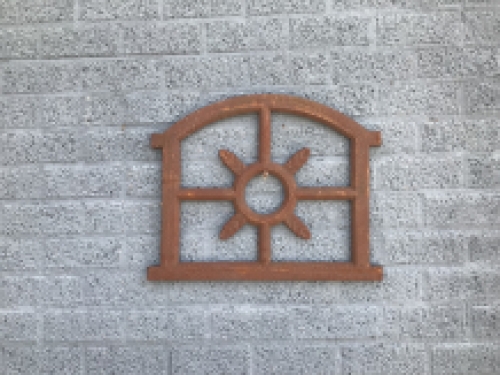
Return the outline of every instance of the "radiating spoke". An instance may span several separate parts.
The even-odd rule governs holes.
[[[227,239],[231,237],[243,227],[247,222],[246,218],[241,213],[237,213],[232,217],[226,223],[220,232],[219,237],[221,239]]]
[[[195,188],[193,189],[182,189],[178,191],[177,195],[179,199],[184,200],[230,200],[234,199],[235,195],[235,191],[232,189],[226,189],[214,188],[210,189],[204,188]]]
[[[308,159],[310,154],[310,150],[307,148],[303,148],[300,150],[292,156],[291,156],[284,166],[286,168],[292,173],[294,174],[306,163]]]
[[[230,151],[226,150],[220,150],[219,152],[219,156],[223,163],[237,176],[244,170],[246,166],[245,165],[235,154]]]
[[[259,262],[266,264],[270,263],[271,259],[271,228],[269,224],[261,224],[259,228]]]
[[[299,200],[347,200],[354,199],[357,193],[356,190],[349,188],[323,187],[302,187],[296,189],[296,198]]]
[[[297,236],[304,239],[309,239],[311,238],[311,234],[307,226],[303,223],[301,219],[296,216],[292,214],[286,219],[285,223],[292,232]]]
[[[260,115],[259,142],[260,143],[259,158],[261,162],[266,163],[271,161],[271,110],[267,107],[261,108]]]

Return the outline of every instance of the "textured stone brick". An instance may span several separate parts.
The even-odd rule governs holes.
[[[127,196],[136,197],[152,197],[157,198],[161,196],[161,183],[162,168],[160,163],[153,164],[149,163],[148,164],[134,165],[129,168],[126,179],[126,190]]]
[[[384,343],[382,344],[362,344],[345,346],[341,349],[342,371],[347,374],[395,375],[403,374],[414,375],[426,373],[426,369],[429,361],[423,344],[417,344],[396,345]]]
[[[389,49],[382,49],[375,51],[367,51],[363,50],[351,51],[335,51],[331,53],[331,62],[334,82],[342,82],[347,79],[355,81],[383,81],[398,79],[410,79],[416,76],[417,70],[417,60],[415,52],[410,50],[401,50],[396,52]]]
[[[40,56],[50,58],[85,56],[109,56],[116,55],[118,51],[119,29],[111,25],[103,24],[94,25],[64,26],[54,26],[42,31],[40,37],[41,41]]]
[[[331,62],[328,54],[324,53],[296,53],[290,54],[290,70],[291,82],[294,84],[328,84],[331,80]]]
[[[258,19],[251,19],[244,23],[236,21],[213,21],[208,23],[207,32],[207,47],[209,52],[245,52],[259,50],[273,50],[280,49],[283,45],[285,39],[284,32],[285,26],[282,20],[275,18],[260,18]]]
[[[371,149],[371,154],[393,154],[401,153],[412,154],[418,149],[419,137],[417,130],[420,124],[420,120],[403,119],[399,120],[391,119],[376,119],[368,118],[366,119],[362,119],[361,124],[368,129],[381,131],[382,137],[382,147]],[[421,142],[426,144],[427,141]]]
[[[462,39],[461,32],[461,22],[460,13],[456,11],[447,11],[445,12],[437,12],[416,14],[412,15],[404,14],[393,14],[380,16],[377,20],[377,45],[410,45],[427,44],[431,45],[456,44]]]
[[[240,86],[249,84],[248,71],[248,65],[246,59],[242,57],[224,56],[217,56],[213,57],[193,58],[178,58],[165,60],[160,63],[161,70],[165,72],[166,87],[170,89],[177,89],[181,88],[201,90],[222,88]]]
[[[487,113],[491,111],[496,112],[500,107],[500,79],[494,77],[487,79],[475,80],[467,82],[464,86],[465,104],[465,109],[467,113]]]
[[[18,10],[15,3],[16,0],[3,0],[0,4],[0,23],[4,24],[15,23],[17,22],[18,16]]]
[[[481,193],[477,192],[469,193],[460,193],[453,196],[441,192],[437,193],[426,193],[424,199],[423,210],[426,225],[431,225],[435,227],[440,227],[447,228],[459,225],[465,225],[471,227],[482,227],[494,225],[500,223],[498,213],[500,202],[500,195],[493,193]]]
[[[2,297],[0,300],[0,307],[3,308],[12,309],[16,307],[28,307],[38,303],[41,292],[40,285],[40,278],[35,277],[13,276],[4,276],[0,278],[0,294]]]
[[[6,238],[0,238],[0,270],[14,271],[15,270],[31,270],[36,269],[40,262],[41,254],[43,252],[42,245],[39,240],[21,239],[13,239],[8,237]]]
[[[72,239],[60,238],[47,240],[44,244],[44,252],[43,256],[44,266],[51,269],[56,268],[108,267],[119,267],[119,258],[122,248],[120,241],[112,236],[105,238],[84,238]]]
[[[427,300],[453,300],[462,301],[469,298],[487,298],[496,294],[500,277],[496,269],[493,268],[471,269],[455,267],[441,267],[430,269],[427,280],[424,287],[424,295]]]
[[[14,168],[0,168],[0,198],[6,199],[39,198],[45,198],[47,191],[47,181],[43,169],[38,166],[17,166]]]
[[[167,310],[155,311],[131,311],[128,315],[125,327],[128,340],[150,341],[159,340],[182,340],[191,339],[200,340],[208,337],[208,321],[205,309],[181,308],[172,308]]]
[[[141,235],[139,236],[130,236],[124,241],[123,248],[121,252],[121,258],[125,266],[128,267],[138,268],[142,270],[150,266],[156,265],[160,263],[160,237],[156,235]]]
[[[435,346],[432,352],[432,368],[433,374],[440,375],[459,375],[471,373],[485,375],[492,375],[496,373],[500,370],[500,358],[498,354],[500,349],[498,345],[492,344],[467,344],[444,344]]]
[[[83,0],[79,2],[79,19],[84,20],[145,20],[158,19],[158,0]]]
[[[467,159],[468,175],[468,186],[474,188],[496,188],[500,186],[500,157],[494,154],[490,157],[480,156],[472,156]]]
[[[289,72],[288,66],[289,66],[287,57],[282,54],[275,54],[271,55],[253,55],[249,57],[249,73],[250,83],[253,85],[261,85],[265,86],[278,85],[285,85],[290,83],[293,78],[293,73]]]
[[[150,375],[167,374],[168,368],[168,351],[163,347],[156,345],[139,346],[138,345],[124,347],[120,346],[98,347],[90,347],[86,348],[85,356],[87,365],[87,371],[95,375],[116,374],[130,375],[139,374]]]
[[[396,81],[394,82],[389,82],[381,87],[379,92],[378,111],[381,114],[389,114],[391,115],[404,114],[455,114],[459,112],[460,99],[459,94],[460,87],[458,83],[454,82],[418,81]]]
[[[252,0],[247,3],[247,13],[251,15],[287,14],[308,13],[322,13],[326,10],[325,0]]]
[[[4,93],[43,93],[77,91],[80,86],[80,81],[78,73],[73,62],[58,62],[46,62],[14,63],[10,62],[3,67],[3,74],[2,89]]]
[[[84,355],[83,348],[75,346],[50,346],[43,349],[40,354],[41,361],[40,370],[40,374],[54,375],[77,374],[81,373],[83,367],[82,364]]]
[[[471,310],[472,330],[474,337],[479,338],[498,338],[500,335],[500,306],[472,306]]]
[[[172,375],[188,374],[196,375],[200,374],[221,373],[233,374],[237,375],[250,373],[249,364],[250,360],[250,356],[248,348],[244,346],[217,346],[213,345],[209,347],[177,347],[172,350]]]
[[[462,69],[465,76],[493,76],[500,71],[500,65],[497,57],[499,52],[498,46],[474,46],[465,47],[463,51],[463,65]]]
[[[422,222],[422,196],[418,193],[413,192],[409,193],[397,192],[374,192],[372,195],[372,201],[370,205],[371,209],[371,222],[377,227],[391,228],[398,227],[407,227],[411,228],[418,227]]]
[[[110,165],[106,167],[101,165],[97,166],[67,166],[51,165],[44,168],[47,185],[47,195],[50,197],[118,197],[123,189],[122,177],[124,171],[120,165]]]
[[[417,55],[418,73],[418,77],[431,78],[459,78],[465,74],[466,57],[463,48],[455,46],[452,47],[426,48],[419,49]]]
[[[464,23],[465,33],[465,42],[477,45],[486,44],[498,45],[500,29],[500,16],[497,12],[485,10],[480,10],[474,11],[470,10],[464,13],[465,19]]]
[[[89,94],[83,97],[79,98],[79,105],[81,108],[81,115],[80,113],[81,122],[90,125],[125,125],[135,121],[135,118],[132,116],[126,96],[113,93],[109,94]]]
[[[339,299],[345,303],[353,303],[357,302],[370,303],[390,300],[403,302],[420,299],[420,290],[422,286],[422,276],[420,271],[402,268],[385,267],[384,272],[384,281],[375,283],[371,282],[347,283],[342,283],[339,287]]]
[[[0,313],[0,337],[2,342],[13,341],[37,341],[37,316],[33,313]]]
[[[237,0],[201,0],[203,1],[195,0],[163,0],[163,14],[165,19],[176,18],[193,18],[216,17],[236,15],[241,15],[243,11],[243,6],[241,2]]]
[[[11,28],[3,27],[0,31],[0,59],[12,59],[35,58],[38,52],[38,34],[34,28]]]
[[[76,276],[49,276],[41,280],[40,286],[44,291],[40,298],[40,304],[44,306],[66,307],[79,306],[82,302],[82,289],[81,278]]]
[[[375,165],[375,185],[377,189],[388,190],[442,189],[457,188],[463,186],[462,176],[464,167],[462,161],[455,157],[403,156],[399,155],[382,158]]]
[[[53,22],[68,21],[72,21],[74,12],[75,0],[29,0],[27,1],[17,1],[16,8],[17,6],[17,22],[22,23]]]
[[[290,320],[286,310],[278,308],[240,307],[231,307],[212,312],[211,320],[211,337],[221,339],[237,340],[242,337],[249,339],[289,339],[292,335],[292,328]]]
[[[5,375],[13,375],[36,374],[38,373],[39,360],[40,354],[36,347],[30,345],[28,346],[5,346],[1,348],[2,370]]]
[[[258,375],[269,375],[274,374],[276,375],[298,373],[296,374],[317,374],[332,375],[336,373],[337,362],[335,356],[335,348],[330,346],[316,345],[299,346],[291,345],[280,345],[272,346],[268,344],[266,345],[260,345],[254,349],[253,360],[253,374]]]
[[[314,307],[295,308],[291,313],[293,323],[295,326],[295,335],[301,339],[335,339],[358,338],[363,337],[365,338],[378,336],[378,325],[381,324],[383,316],[381,308],[369,307],[335,307],[333,308],[316,306]]]
[[[498,125],[498,119],[479,118],[481,119],[468,119],[463,122],[455,119],[424,123],[421,128],[422,136],[422,150],[426,152],[462,151],[483,152],[487,152],[494,151],[500,148]]]
[[[471,235],[469,238],[469,245],[470,257],[472,261],[477,261],[496,262],[498,259],[498,254],[500,250],[500,233],[496,232],[497,231],[489,232],[484,231],[479,233]]]
[[[368,18],[356,17],[335,18],[333,17],[304,17],[302,18],[295,18],[290,20],[290,44],[292,49],[308,47],[323,47],[351,45],[369,45],[368,29],[370,21]]]
[[[151,23],[146,25],[142,24],[129,25],[123,26],[123,45],[122,52],[126,54],[149,54],[153,53],[172,54],[193,54],[200,53],[202,48],[201,35],[201,26],[197,24],[184,23],[162,24]]]

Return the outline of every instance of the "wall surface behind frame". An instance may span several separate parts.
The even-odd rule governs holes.
[[[0,0],[0,374],[165,374],[496,375],[500,371],[500,0]],[[383,147],[371,150],[371,237],[373,262],[385,266],[383,283],[302,282],[256,283],[153,283],[146,281],[146,268],[159,262],[161,154],[149,147],[149,135],[163,130],[192,111],[226,97],[261,92],[286,93],[310,98],[345,113],[366,127],[382,131]],[[310,164],[297,178],[305,184],[347,184],[347,141],[299,118],[279,115],[273,118],[273,157],[280,162],[304,145],[314,148]],[[255,158],[255,118],[245,115],[203,130],[183,143],[183,185],[231,184],[231,174],[218,162],[215,151],[225,145],[249,163]],[[183,260],[255,259],[255,231],[248,227],[227,243],[216,241],[217,232],[231,213],[231,205],[204,203],[183,206]],[[304,245],[279,226],[273,234],[275,259],[347,259],[349,206],[312,203],[298,208],[299,213],[313,228],[314,243]],[[278,186],[258,179],[252,187],[257,207],[280,199]]]

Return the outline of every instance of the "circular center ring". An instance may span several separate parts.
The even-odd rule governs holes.
[[[235,201],[236,209],[244,215],[251,224],[275,224],[284,220],[294,211],[296,204],[296,184],[294,176],[285,168],[282,165],[270,162],[266,163],[257,162],[247,167],[237,178],[235,182],[235,187],[236,197]],[[248,205],[245,198],[245,192],[246,186],[251,179],[258,175],[267,172],[280,180],[284,187],[285,193],[284,201],[278,210],[269,214],[259,214],[252,210]]]

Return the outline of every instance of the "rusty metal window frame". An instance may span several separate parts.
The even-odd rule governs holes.
[[[350,118],[322,104],[298,97],[274,94],[262,94],[234,97],[199,109],[173,125],[163,133],[152,134],[151,147],[162,149],[163,154],[162,205],[162,228],[160,265],[148,267],[148,279],[152,281],[209,280],[302,280],[306,281],[325,280],[375,281],[383,278],[382,267],[370,265],[369,236],[369,147],[381,146],[381,132],[368,130]],[[283,165],[272,162],[271,157],[271,112],[282,112],[307,118],[323,124],[350,139],[350,185],[345,187],[301,187],[296,185],[294,174],[307,162],[309,150],[304,148],[295,154]],[[259,161],[248,166],[243,163],[229,150],[219,150],[219,158],[236,175],[232,188],[181,188],[181,141],[205,126],[223,119],[250,113],[259,113]],[[308,228],[294,213],[296,200],[348,200],[351,204],[351,262],[271,262],[271,227],[278,223],[284,223],[299,237],[307,239],[311,236]],[[229,238],[245,224],[257,225],[259,234],[258,247],[258,262],[180,262],[180,201],[223,200],[232,202],[236,213],[224,226],[219,234],[221,239]],[[269,214],[259,214],[248,207],[245,198],[245,185],[259,173],[269,173],[278,178],[285,188],[285,198],[281,208]]]

